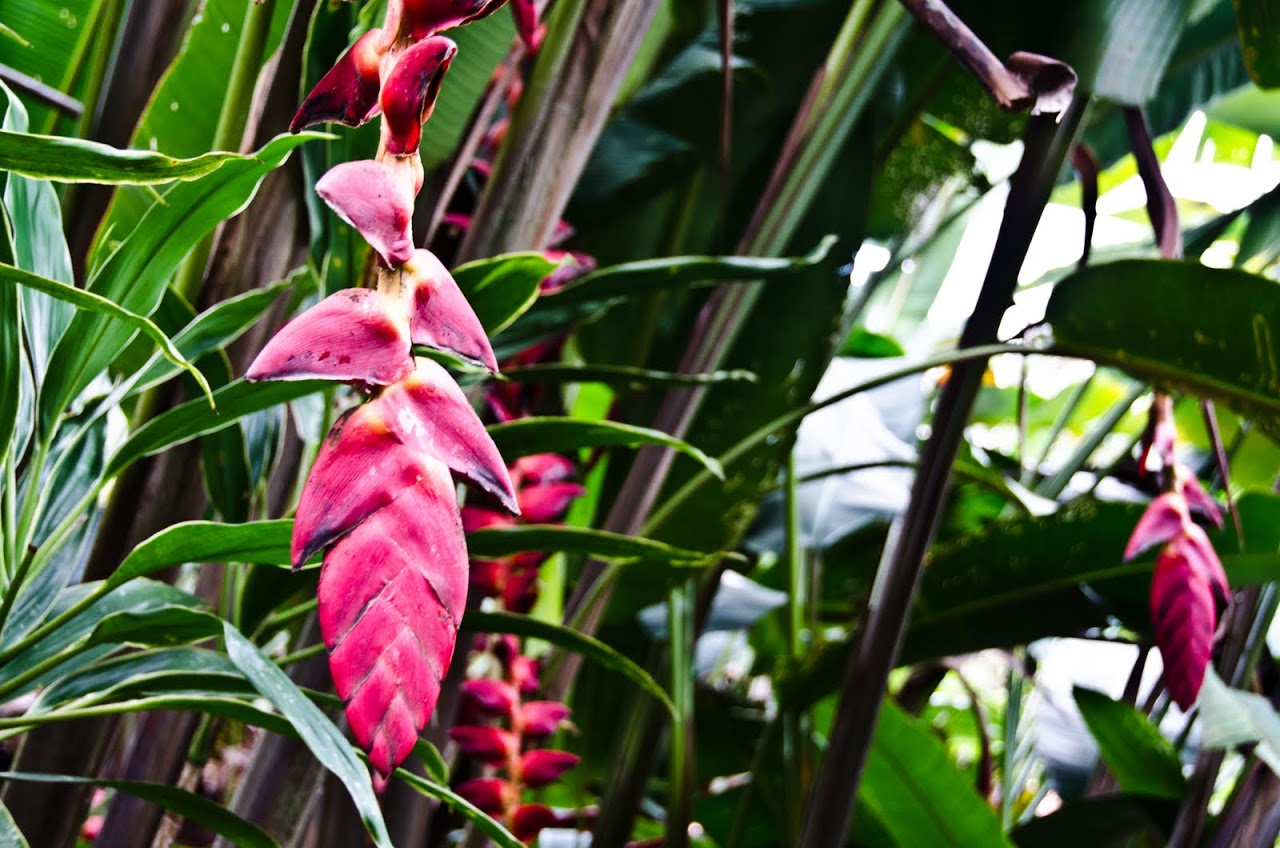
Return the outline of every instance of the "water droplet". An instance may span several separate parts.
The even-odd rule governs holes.
[[[70,9],[63,7],[59,12],[59,17],[62,21],[68,19],[71,15]]]
[[[220,28],[222,33],[230,33],[230,27],[229,23],[224,22]]]
[[[179,108],[179,104],[176,100],[170,103],[170,110],[176,112]]]

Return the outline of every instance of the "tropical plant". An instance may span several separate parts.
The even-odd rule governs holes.
[[[1279,172],[1270,139],[1280,128],[1280,23],[1269,0],[1112,0],[1047,6],[928,0],[206,0],[166,3],[12,0],[0,9],[0,845],[552,845],[581,831],[598,846],[1272,844],[1280,834],[1280,675],[1268,641],[1280,578]]]

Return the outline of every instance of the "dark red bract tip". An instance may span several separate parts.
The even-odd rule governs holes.
[[[295,133],[309,126],[326,122],[340,123],[350,126],[360,126],[376,115],[379,107],[379,90],[382,30],[374,28],[357,40],[310,92],[290,123],[290,131]]]

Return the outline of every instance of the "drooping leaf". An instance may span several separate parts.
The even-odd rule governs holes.
[[[478,830],[503,848],[523,848],[523,844],[500,824],[471,803],[443,785],[431,781],[403,769],[396,769],[395,776],[421,794],[440,800],[472,822]]]
[[[130,780],[112,780],[50,774],[37,774],[11,771],[0,773],[0,780],[7,780],[74,785],[97,786],[122,792],[159,805],[230,840],[234,844],[243,848],[277,848],[278,844],[272,837],[256,825],[242,819],[220,804],[202,796],[167,784]]]
[[[0,843],[11,848],[29,848],[29,844],[19,829],[11,814],[4,805],[0,803]]]
[[[1006,846],[1010,844],[1001,830],[999,822],[987,803],[975,793],[970,782],[951,761],[943,744],[891,701],[882,704],[859,793],[859,799],[868,805],[900,845],[971,846]]]
[[[228,161],[243,158],[240,154],[217,152],[208,153],[189,159],[178,159],[154,151],[121,149],[89,140],[0,131],[0,169],[30,177],[58,182],[143,185],[195,179],[216,170]]]
[[[565,383],[596,382],[623,387],[650,388],[677,386],[708,385],[726,382],[756,382],[757,378],[752,372],[741,370],[720,371],[686,374],[619,365],[573,364],[537,364],[502,371],[502,377],[510,381],[520,383]]]
[[[393,848],[367,772],[333,723],[304,695],[284,672],[260,653],[257,647],[250,642],[229,623],[224,623],[224,638],[228,656],[264,698],[271,702],[289,722],[319,761],[343,783],[355,804],[368,831],[378,848]]]
[[[278,137],[251,156],[227,162],[218,170],[189,182],[179,183],[154,203],[122,245],[92,273],[84,288],[132,312],[147,316],[155,310],[171,277],[193,247],[227,218],[243,209],[251,200],[263,178],[282,163],[294,148],[316,136],[305,135]],[[76,395],[113,360],[137,330],[99,315],[80,313],[75,316],[54,351],[42,389],[39,420],[43,428],[48,429]]]
[[[463,631],[511,634],[543,640],[598,662],[604,667],[626,677],[657,700],[674,716],[675,707],[666,691],[640,666],[605,643],[564,626],[523,615],[501,612],[469,611],[463,621]]]
[[[293,522],[288,519],[237,524],[227,524],[205,521],[192,521],[172,525],[135,546],[107,580],[107,585],[115,588],[137,577],[146,576],[160,570],[190,562],[228,562],[289,564],[289,543]]]
[[[62,677],[41,691],[25,715],[36,716],[63,709],[169,694],[206,694],[210,696],[253,695],[254,691],[232,663],[222,653],[200,648],[181,646],[148,649],[104,660]]]
[[[105,316],[127,325],[134,331],[140,331],[157,344],[164,357],[175,366],[187,372],[208,395],[211,391],[205,378],[196,367],[186,360],[170,339],[148,318],[134,313],[106,298],[74,286],[38,276],[5,264],[0,264],[0,286],[21,286],[44,294],[69,304],[81,311]]]
[[[1056,351],[1113,365],[1143,378],[1218,401],[1256,419],[1258,424],[1274,432],[1280,415],[1280,358],[1276,341],[1280,336],[1280,283],[1236,270],[1212,268],[1195,263],[1154,260],[1129,260],[1088,267],[1057,284],[1046,311]]]
[[[525,551],[566,552],[580,553],[599,558],[610,559],[660,562],[673,565],[702,566],[724,555],[717,553],[702,553],[679,548],[649,539],[586,528],[549,524],[545,525],[522,525],[473,531],[467,538],[468,551],[472,558],[502,557]]]
[[[319,381],[278,381],[257,383],[236,381],[212,393],[216,411],[203,397],[186,402],[154,418],[134,432],[111,458],[105,473],[109,477],[119,473],[137,460],[203,435],[217,431],[252,413],[327,389],[330,384]]]
[[[343,700],[352,732],[384,779],[409,755],[433,711],[452,657],[467,590],[467,560],[451,477],[443,464],[429,460],[423,479],[363,521],[327,551],[321,571],[318,591],[320,624],[337,693]]]
[[[539,453],[571,453],[583,448],[659,445],[669,447],[694,459],[715,476],[724,477],[718,462],[694,446],[656,430],[608,421],[589,421],[565,417],[530,417],[509,422],[491,425],[488,430],[498,448],[507,459]]]
[[[1098,743],[1101,756],[1123,792],[1178,801],[1183,797],[1185,786],[1178,757],[1172,746],[1143,715],[1130,705],[1114,700],[1099,692],[1076,686],[1073,695],[1091,734]]]

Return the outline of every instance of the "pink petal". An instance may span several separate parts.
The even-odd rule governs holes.
[[[472,561],[470,575],[470,585],[474,591],[483,597],[496,597],[501,594],[509,578],[510,566],[505,560],[490,560],[486,561]]]
[[[528,48],[530,52],[536,52],[545,34],[545,27],[540,24],[536,0],[512,0],[511,4],[513,16],[515,20],[517,32]]]
[[[411,376],[385,389],[376,401],[390,428],[405,445],[422,454],[444,462],[447,466],[498,499],[510,511],[518,513],[516,497],[504,460],[461,390],[441,365],[428,359],[420,358]]]
[[[461,511],[463,526],[467,534],[490,527],[502,527],[514,525],[515,521],[513,517],[507,514],[485,507],[472,506],[468,505],[463,507]]]
[[[514,687],[503,681],[487,678],[464,681],[461,688],[464,695],[484,711],[495,716],[509,716],[520,699]]]
[[[329,433],[305,484],[296,513],[293,531],[291,557],[295,568],[299,567],[318,551],[352,530],[379,510],[387,506],[428,475],[429,459],[403,446],[384,423],[375,404],[366,404],[346,413]]]
[[[463,725],[452,728],[448,734],[464,754],[492,765],[502,765],[518,749],[518,741],[512,733],[490,725]]]
[[[1179,556],[1183,557],[1198,576],[1209,584],[1219,601],[1224,605],[1229,602],[1231,595],[1224,569],[1206,533],[1199,526],[1192,524],[1187,527],[1185,534],[1171,542],[1171,546]]]
[[[579,759],[576,755],[562,751],[540,749],[526,752],[521,758],[521,778],[524,784],[532,788],[539,788],[553,782],[570,769],[578,764]]]
[[[544,484],[527,486],[521,489],[518,496],[520,511],[524,520],[530,523],[547,523],[561,520],[574,500],[585,492],[584,487],[576,483],[568,482],[554,482]]]
[[[1198,695],[1210,658],[1217,613],[1209,583],[1171,545],[1165,549],[1156,563],[1151,590],[1150,607],[1156,642],[1162,654],[1166,686],[1173,700],[1185,711],[1193,705]]]
[[[432,36],[413,45],[403,52],[383,83],[379,100],[384,117],[382,137],[386,151],[393,156],[403,156],[416,153],[420,145],[422,126],[432,112],[445,73],[457,50],[456,43],[442,36]]]
[[[326,379],[386,386],[409,375],[413,367],[408,321],[398,301],[376,291],[365,289],[348,289],[331,295],[288,323],[269,341],[250,366],[246,375],[249,380],[281,380]]]
[[[558,824],[557,816],[549,807],[539,804],[523,804],[514,812],[512,819],[512,833],[518,839],[524,842],[529,842],[543,829]]]
[[[565,704],[555,701],[530,701],[522,705],[520,711],[520,722],[526,736],[538,738],[552,735],[569,716],[572,712]]]
[[[1200,482],[1193,474],[1180,475],[1179,487],[1191,512],[1203,516],[1221,530],[1223,524],[1223,517],[1218,505],[1203,487]]]
[[[395,169],[376,161],[358,160],[337,165],[322,176],[316,185],[316,191],[333,210],[364,237],[388,266],[393,267],[403,264],[413,256],[414,248],[411,231],[412,216],[417,188],[412,181],[413,173],[406,169]]]
[[[499,778],[477,778],[465,782],[456,787],[455,792],[483,811],[491,815],[506,813],[507,808],[516,800],[514,790],[507,781]]]
[[[552,453],[545,453],[525,456],[517,459],[512,467],[513,475],[522,483],[545,483],[561,481],[572,478],[576,471],[574,463],[563,455]]]
[[[398,26],[400,32],[410,39],[417,40],[462,25],[489,15],[501,7],[506,0],[388,0],[387,24]]]
[[[308,126],[324,122],[335,122],[353,126],[363,125],[377,113],[380,76],[382,29],[373,29],[361,36],[317,84],[304,101],[292,120],[289,130],[295,133]]]
[[[453,277],[434,254],[420,248],[405,266],[404,294],[409,304],[411,338],[414,343],[436,348],[482,364],[492,372],[497,372],[497,364],[486,333]]]
[[[1165,493],[1152,500],[1136,526],[1127,544],[1124,554],[1124,561],[1133,559],[1152,547],[1165,543],[1182,533],[1185,527],[1191,525],[1184,498],[1175,493]]]
[[[432,462],[422,482],[408,489],[337,542],[325,557],[318,588],[318,617],[336,690],[343,700],[351,731],[379,773],[386,776],[407,757],[434,709],[444,675],[450,663],[466,595],[466,561],[451,479],[445,466]]]

